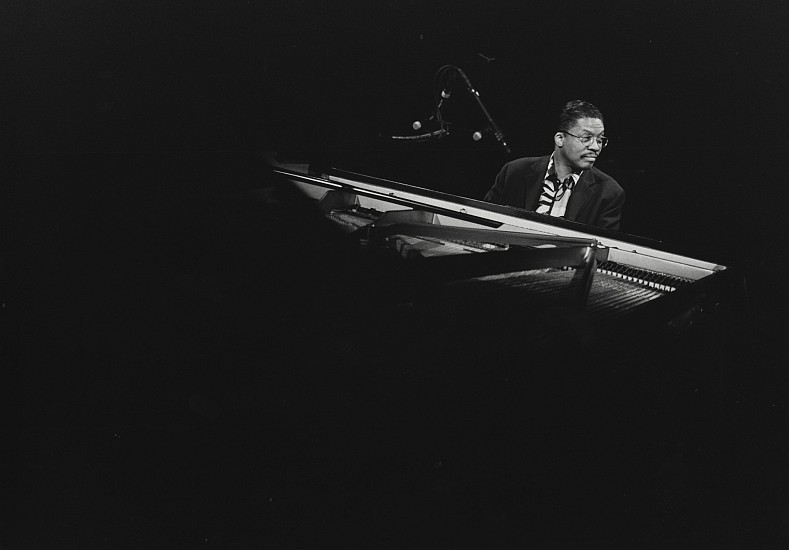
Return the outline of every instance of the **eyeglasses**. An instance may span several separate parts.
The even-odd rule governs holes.
[[[602,136],[596,138],[593,136],[577,136],[573,134],[566,131],[560,130],[561,132],[569,135],[578,139],[581,144],[585,146],[590,146],[594,139],[600,147],[602,149],[606,147],[608,143],[608,137]]]

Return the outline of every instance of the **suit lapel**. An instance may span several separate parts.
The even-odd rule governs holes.
[[[525,189],[524,208],[531,211],[536,210],[543,186],[542,184],[548,165],[550,157],[546,156],[541,158],[531,166],[531,173],[526,174],[524,189]]]
[[[580,213],[589,205],[592,194],[592,187],[596,182],[591,170],[584,171],[576,186],[573,190],[568,203],[565,218],[572,220],[577,220]]]

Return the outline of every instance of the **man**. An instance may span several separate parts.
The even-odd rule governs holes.
[[[495,183],[485,196],[484,201],[513,206],[602,228],[619,230],[622,209],[625,199],[625,192],[614,179],[593,166],[607,142],[602,114],[593,104],[579,100],[567,102],[560,114],[558,129],[554,136],[554,150],[551,156],[519,158],[506,164],[497,175]]]

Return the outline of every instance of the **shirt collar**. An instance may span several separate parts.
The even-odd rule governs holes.
[[[545,177],[545,179],[551,178],[552,175],[558,179],[555,169],[554,164],[554,156],[555,155],[551,154]],[[577,184],[582,174],[583,170],[575,171],[571,174],[573,178],[573,185]]]

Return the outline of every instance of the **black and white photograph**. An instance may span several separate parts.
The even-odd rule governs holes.
[[[621,1],[278,0],[74,2],[39,1],[0,5],[0,293],[2,438],[0,442],[0,549],[358,548],[363,549],[777,549],[789,547],[789,231],[784,227],[789,149],[789,5],[775,0]]]

